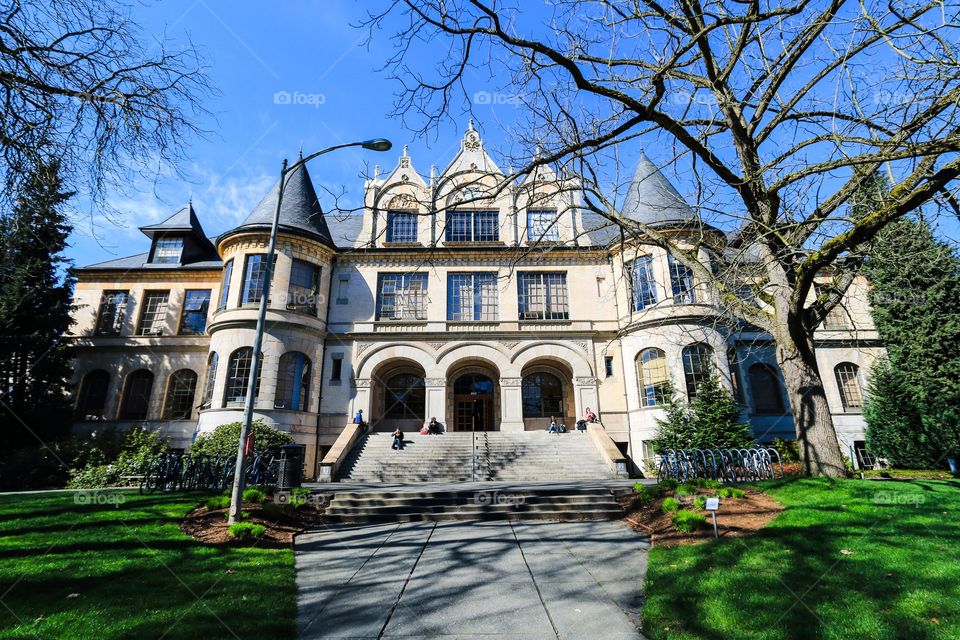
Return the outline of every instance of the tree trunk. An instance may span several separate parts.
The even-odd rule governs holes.
[[[788,334],[777,339],[777,355],[792,408],[799,445],[802,468],[806,475],[837,477],[846,477],[846,471],[844,463],[814,351],[812,338],[808,336],[799,337]]]

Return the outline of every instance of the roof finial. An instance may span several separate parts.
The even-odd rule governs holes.
[[[303,147],[302,141],[301,141],[299,146],[298,153],[298,159],[301,160],[303,159],[302,149]]]
[[[378,164],[374,166],[373,175],[373,180],[379,180],[380,176],[380,167]]]
[[[468,131],[473,131],[475,130],[474,125],[474,121],[471,117],[468,122]]]
[[[406,143],[403,147],[402,156],[404,157],[408,157],[409,155],[408,150],[408,146]]]

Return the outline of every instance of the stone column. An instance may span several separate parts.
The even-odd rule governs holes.
[[[446,407],[446,378],[425,378],[426,407],[424,419],[424,426],[428,425],[431,417],[435,417],[443,426],[445,430],[449,430],[451,426],[446,424],[447,420]]]
[[[371,420],[371,405],[372,379],[368,378],[356,378],[351,381],[351,385],[356,391],[353,400],[349,418],[351,422],[357,411],[362,409],[365,422]]]
[[[597,379],[592,377],[576,377],[574,380],[574,387],[575,407],[576,413],[575,420],[582,418],[586,408],[589,407],[596,413],[600,413],[597,401],[598,397],[597,390]]]
[[[522,412],[522,398],[521,389],[522,379],[518,377],[516,378],[500,378],[501,396],[501,422],[500,427],[501,431],[524,431],[524,426]]]

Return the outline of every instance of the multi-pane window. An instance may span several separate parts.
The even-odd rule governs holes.
[[[216,377],[219,357],[217,352],[212,352],[209,357],[203,395],[200,407],[204,409],[212,407],[212,402]]]
[[[683,304],[692,304],[696,302],[696,298],[694,286],[694,275],[692,270],[688,266],[677,260],[672,255],[668,255],[668,259],[671,285],[674,303]]]
[[[199,335],[204,333],[206,326],[211,294],[211,290],[187,290],[185,293],[183,307],[181,314],[180,329],[180,335]]]
[[[287,352],[280,357],[274,407],[298,411],[307,411],[311,369],[311,361],[305,354],[298,352]]]
[[[153,374],[146,370],[139,370],[132,373],[127,377],[118,417],[122,420],[142,420],[147,418],[153,382]]]
[[[529,210],[527,214],[527,228],[528,242],[534,243],[540,241],[559,241],[559,231],[557,223],[557,212],[554,210]]]
[[[289,309],[314,316],[316,316],[319,308],[320,286],[320,267],[304,260],[293,259],[291,269],[286,306]]]
[[[331,360],[330,377],[330,381],[334,381],[338,382],[341,380],[342,372],[343,358],[342,354],[333,354]]]
[[[520,319],[565,320],[569,318],[568,300],[565,273],[529,272],[520,272],[518,276],[518,302]]]
[[[103,370],[94,370],[85,375],[80,388],[76,410],[77,420],[101,420],[105,418],[104,412],[110,381],[110,374]]]
[[[498,211],[461,211],[447,211],[445,238],[447,242],[493,242],[499,239]]]
[[[427,316],[427,274],[423,273],[402,274],[398,273],[384,273],[378,275],[377,320],[425,320]]]
[[[95,334],[101,336],[115,336],[119,335],[124,321],[129,300],[129,291],[103,291],[101,298],[95,330]]]
[[[231,405],[245,404],[247,393],[247,389],[252,368],[253,351],[252,347],[241,347],[231,354],[228,364],[224,396],[225,404]],[[259,370],[255,383],[254,397],[258,396],[260,383]],[[262,369],[261,365],[258,369]],[[260,364],[262,365],[262,358]]]
[[[835,375],[844,411],[851,412],[858,412],[862,410],[863,403],[862,392],[859,377],[859,370],[858,366],[852,363],[841,363],[835,369]]]
[[[220,290],[220,298],[217,310],[220,311],[226,309],[229,296],[230,286],[232,275],[234,260],[230,259],[224,265],[223,277]]]
[[[413,243],[417,242],[417,236],[418,214],[411,212],[388,211],[387,216],[386,241],[400,243]]]
[[[425,415],[425,382],[423,377],[412,373],[402,373],[393,376],[386,381],[385,388],[385,403],[384,417],[392,419],[414,419],[423,422]]]
[[[522,412],[524,418],[547,418],[554,417],[563,419],[564,415],[563,387],[559,378],[555,375],[545,372],[527,375],[522,380]]]
[[[155,241],[152,260],[153,263],[179,263],[180,261],[184,242],[182,237],[162,237]]]
[[[163,418],[169,420],[189,420],[192,414],[197,381],[196,373],[188,369],[183,369],[175,372],[170,376],[163,414]]]
[[[448,277],[448,302],[447,315],[449,321],[494,321],[498,319],[497,273],[450,273]]]
[[[688,398],[691,402],[695,398],[698,386],[708,379],[713,373],[713,365],[712,361],[713,355],[712,348],[708,345],[701,343],[696,343],[685,347],[682,351],[682,356],[686,389]]]
[[[136,334],[142,336],[161,335],[165,323],[166,317],[167,306],[169,298],[169,291],[145,291],[140,316]]]
[[[640,380],[641,402],[642,406],[652,407],[663,404],[667,398],[667,394],[669,386],[669,376],[665,354],[662,350],[655,348],[647,348],[640,352],[637,359],[639,380]]]
[[[642,256],[633,261],[631,265],[630,272],[632,292],[633,306],[634,311],[639,311],[657,302],[652,260],[652,256]]]
[[[847,312],[842,304],[837,304],[827,313],[822,324],[822,328],[828,330],[845,330],[850,328],[850,325]],[[826,295],[827,291],[825,286],[815,282],[814,289],[817,296]]]
[[[749,368],[748,373],[755,412],[759,414],[774,414],[778,415],[784,413],[784,405],[780,382],[772,367],[763,363],[756,363]]]
[[[266,272],[267,262],[267,258],[266,254],[250,254],[246,256],[242,285],[241,286],[241,304],[259,304],[263,294]]]

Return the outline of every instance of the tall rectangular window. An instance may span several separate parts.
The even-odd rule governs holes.
[[[304,260],[293,259],[292,264],[286,304],[287,309],[314,316],[318,314],[320,291],[320,267]]]
[[[339,305],[344,305],[349,303],[349,276],[345,274],[341,274],[338,280],[336,303]]]
[[[217,310],[220,311],[226,309],[229,295],[234,259],[229,259],[224,266],[223,277],[220,290],[220,298]]]
[[[102,292],[95,330],[95,334],[99,336],[119,336],[124,321],[129,300],[129,291],[109,290]]]
[[[559,241],[559,231],[557,223],[557,212],[554,210],[529,210],[527,214],[527,230],[528,242],[533,243],[540,241]]]
[[[652,260],[652,256],[642,256],[633,261],[630,271],[633,303],[633,311],[639,311],[650,305],[655,304],[657,300],[654,280]]]
[[[388,211],[387,216],[386,242],[409,243],[413,243],[417,242],[417,228],[418,218],[417,213],[393,211]]]
[[[498,319],[497,273],[449,273],[448,278],[448,297],[447,318],[451,321],[494,321]]]
[[[182,237],[161,237],[155,241],[153,250],[152,263],[179,263],[180,261],[184,242]]]
[[[673,298],[675,304],[692,304],[696,302],[696,298],[694,286],[694,275],[692,269],[681,262],[675,260],[672,255],[668,255],[668,260]]]
[[[141,336],[154,335],[161,335],[164,326],[169,296],[169,291],[145,291],[142,305],[141,312],[136,334]]]
[[[331,363],[330,382],[337,382],[341,381],[342,371],[343,355],[338,353],[331,356]]]
[[[447,211],[445,238],[447,242],[494,242],[499,240],[499,215],[497,211]]]
[[[194,335],[203,334],[206,326],[211,294],[211,290],[188,290],[185,292],[183,308],[181,313],[180,328],[179,334],[183,335]]]
[[[518,274],[518,294],[519,316],[521,320],[537,319],[554,320],[565,320],[569,318],[569,313],[566,282],[566,273],[522,272]]]
[[[250,254],[246,256],[242,285],[241,286],[241,305],[248,304],[259,304],[263,293],[267,265],[266,254]]]
[[[396,273],[383,273],[378,275],[377,312],[377,320],[425,320],[427,316],[427,274],[423,273],[404,274]]]

